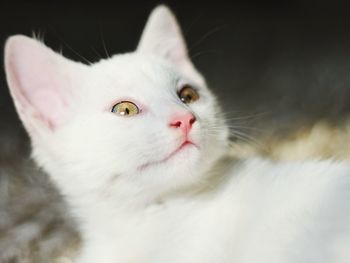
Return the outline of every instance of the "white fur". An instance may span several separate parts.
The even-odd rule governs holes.
[[[350,262],[350,223],[350,166],[344,163],[318,162],[279,164],[257,159],[238,161],[228,155],[228,130],[215,98],[207,88],[203,77],[196,71],[188,57],[183,38],[174,17],[166,7],[160,6],[153,11],[136,51],[113,57],[90,66],[72,62],[58,55],[37,41],[21,36],[11,37],[6,44],[5,61],[8,83],[19,114],[32,139],[33,156],[37,162],[51,177],[65,196],[71,207],[71,211],[80,223],[80,230],[83,237],[83,245],[77,263],[153,262],[270,262]],[[199,147],[188,146],[165,162],[158,163],[175,150],[183,141],[182,132],[169,126],[172,115],[190,112],[197,117],[189,136]],[[142,110],[141,114],[131,117],[119,116],[110,112],[113,105],[122,100],[134,101]],[[198,89],[201,99],[191,104],[183,104],[176,94],[184,84],[190,84]]]

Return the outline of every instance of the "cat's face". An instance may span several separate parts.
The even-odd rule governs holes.
[[[158,7],[152,14],[141,39],[138,49],[134,52],[116,56],[89,66],[72,62],[53,52],[37,41],[21,36],[11,37],[6,46],[6,68],[9,85],[19,114],[32,139],[34,156],[39,163],[53,178],[66,194],[96,191],[110,192],[117,191],[120,181],[127,182],[138,190],[165,191],[197,182],[202,172],[209,167],[224,150],[227,144],[227,129],[215,99],[208,89],[202,77],[194,68],[189,60],[182,36],[172,14],[164,7]]]

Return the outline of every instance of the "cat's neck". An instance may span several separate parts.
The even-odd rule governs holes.
[[[82,217],[87,220],[90,215],[96,216],[97,214],[109,220],[115,218],[116,214],[134,214],[141,213],[151,207],[162,205],[167,205],[170,203],[185,200],[207,199],[208,196],[213,194],[221,188],[223,183],[227,180],[226,175],[229,173],[225,172],[232,167],[232,156],[225,155],[219,159],[207,170],[198,172],[204,173],[201,180],[195,183],[182,187],[166,191],[162,191],[162,189],[152,188],[144,188],[122,177],[116,179],[104,185],[98,185],[94,188],[79,192],[74,185],[69,186],[65,184],[64,187],[58,181],[58,185],[66,199],[71,206],[73,211],[78,217]],[[100,175],[92,174],[85,174],[86,178],[96,178]],[[63,176],[63,178],[71,178],[76,175]],[[56,174],[53,178],[59,178]]]

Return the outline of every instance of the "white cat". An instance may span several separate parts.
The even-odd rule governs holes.
[[[34,159],[47,172],[66,198],[73,214],[78,220],[84,244],[75,262],[81,263],[150,262],[154,263],[205,262],[264,262],[269,263],[294,262],[350,262],[350,165],[343,163],[312,161],[314,162],[276,163],[260,159],[236,160],[229,155],[228,129],[220,113],[220,107],[201,76],[196,70],[189,59],[183,38],[173,15],[165,6],[155,8],[150,17],[136,51],[112,57],[89,66],[68,60],[46,47],[38,41],[22,36],[13,36],[6,42],[5,63],[8,83],[19,115],[31,138]]]

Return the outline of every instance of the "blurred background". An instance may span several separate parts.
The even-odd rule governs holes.
[[[195,64],[204,75],[222,103],[224,110],[230,118],[241,117],[249,121],[248,126],[264,131],[271,129],[285,130],[321,119],[336,121],[344,119],[350,111],[350,19],[349,10],[333,1],[324,2],[320,1],[264,2],[233,1],[229,2],[211,1],[137,1],[131,0],[124,2],[115,1],[111,3],[100,1],[94,3],[67,1],[15,1],[11,3],[2,2],[0,12],[0,44],[2,48],[7,37],[15,34],[36,35],[42,37],[47,45],[56,50],[62,50],[64,55],[77,61],[95,61],[115,53],[131,51],[135,48],[147,18],[152,8],[161,3],[169,5],[178,17],[188,44],[190,54]],[[2,136],[23,136],[23,131],[14,110],[6,85],[3,67],[0,73],[0,129]],[[4,60],[0,52],[0,60]]]

